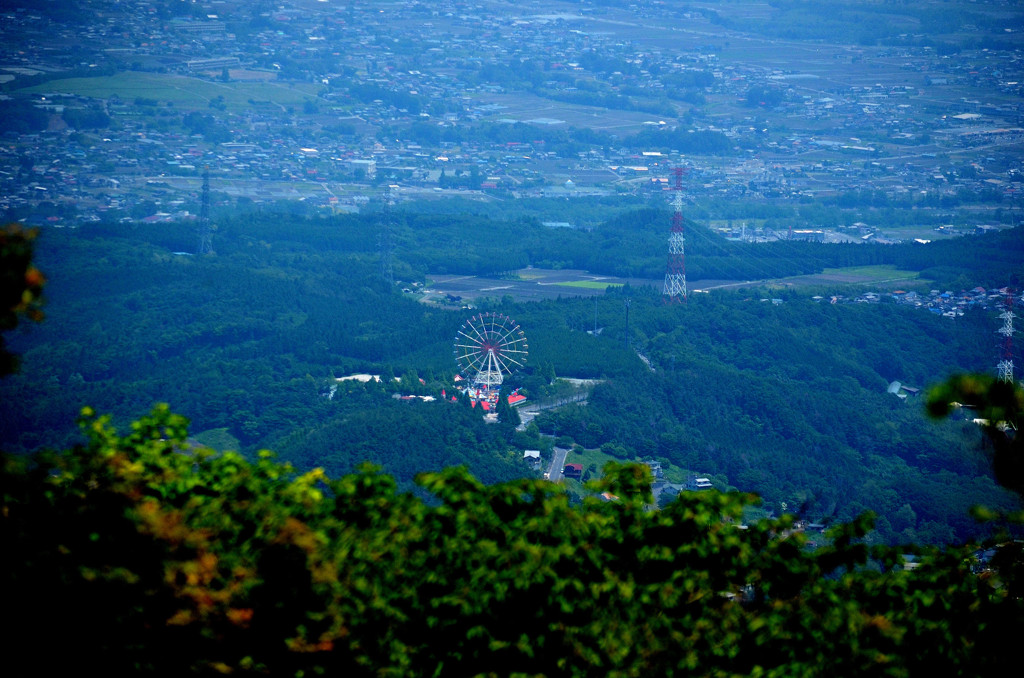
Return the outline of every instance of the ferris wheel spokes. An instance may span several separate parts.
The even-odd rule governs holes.
[[[514,320],[503,314],[488,312],[475,315],[466,321],[456,333],[453,352],[462,373],[477,388],[492,389],[501,385],[505,377],[525,366],[528,350],[525,334]]]
[[[507,361],[508,363],[512,363],[518,368],[524,367],[523,363],[520,362],[511,356],[507,355],[507,351],[506,353],[500,356],[496,356],[496,359],[502,366],[507,372],[511,372],[512,368],[506,365],[503,361]]]
[[[519,340],[513,337],[513,336],[516,331],[519,330],[519,326],[517,325],[508,330],[502,337],[502,341],[510,344],[514,343]],[[512,337],[511,341],[510,341],[509,337]]]

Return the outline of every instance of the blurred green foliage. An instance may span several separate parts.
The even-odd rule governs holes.
[[[974,414],[973,418],[983,429],[990,444],[988,449],[995,477],[999,484],[1024,496],[1024,439],[1018,434],[1024,419],[1024,391],[1012,382],[994,378],[984,374],[966,374],[953,377],[932,389],[928,395],[927,405],[929,414],[934,418],[949,417],[956,409],[965,408]]]
[[[0,321],[0,332],[6,332],[14,329],[23,318],[39,322],[43,317],[41,296],[45,278],[33,263],[33,243],[38,234],[38,229],[27,229],[16,223],[0,226]],[[18,358],[7,350],[5,337],[0,336],[0,376],[13,372],[18,366]]]
[[[702,676],[923,675],[1005,675],[1016,662],[1014,641],[1024,619],[1019,579],[1020,545],[1007,543],[1000,552],[1004,567],[985,570],[967,547],[918,552],[920,567],[907,571],[896,550],[863,544],[871,514],[831,529],[825,544],[813,549],[790,515],[741,526],[742,508],[755,500],[750,494],[686,493],[659,512],[648,510],[650,476],[643,466],[610,464],[594,490],[615,496],[571,506],[565,491],[546,481],[525,479],[487,486],[459,467],[418,477],[420,494],[400,493],[394,480],[371,466],[332,480],[319,469],[301,475],[262,452],[256,461],[187,447],[185,420],[160,405],[121,434],[88,409],[79,422],[86,442],[64,453],[3,459],[0,549],[5,597],[7,675],[56,675],[95,665],[107,674],[434,675],[698,675]]]

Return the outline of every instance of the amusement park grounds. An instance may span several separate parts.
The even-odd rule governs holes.
[[[515,276],[507,278],[489,278],[473,276],[438,276],[430,278],[420,301],[448,305],[457,296],[462,305],[481,299],[510,297],[517,302],[540,301],[568,297],[603,295],[607,288],[628,285],[634,287],[650,286],[661,290],[663,279],[622,278],[614,276],[597,275],[583,270],[568,269],[556,270],[530,268],[517,271]],[[914,272],[897,270],[894,266],[881,265],[828,269],[820,273],[774,279],[736,281],[722,280],[697,280],[688,282],[688,288],[692,293],[717,289],[735,289],[749,286],[800,287],[843,284],[877,286],[881,288],[897,287],[901,285],[927,283]]]

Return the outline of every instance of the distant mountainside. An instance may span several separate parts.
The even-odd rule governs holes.
[[[464,463],[488,483],[528,472],[509,448],[539,446],[536,429],[516,435],[455,409],[458,403],[410,403],[390,398],[399,386],[359,387],[328,398],[333,378],[358,370],[407,375],[416,392],[439,394],[454,374],[450,342],[466,313],[425,305],[378,281],[376,219],[360,216],[307,220],[277,214],[226,219],[215,234],[213,257],[181,254],[195,245],[192,227],[104,225],[42,234],[37,260],[48,277],[46,322],[12,335],[11,344],[24,358],[23,372],[0,382],[0,442],[9,451],[66,446],[75,436],[71,423],[85,404],[125,422],[160,401],[190,418],[194,432],[224,430],[237,438],[244,452],[274,448],[303,468],[321,464],[340,474],[365,459],[381,463],[403,483],[422,469]],[[848,517],[863,507],[879,512],[882,539],[947,541],[974,533],[965,508],[978,501],[1004,506],[1012,500],[995,487],[975,449],[980,437],[970,425],[927,423],[916,401],[900,401],[885,390],[894,379],[923,389],[957,371],[991,369],[997,358],[994,312],[973,310],[954,320],[895,303],[819,305],[805,292],[740,287],[740,292],[693,296],[686,305],[664,305],[659,290],[626,287],[598,298],[600,336],[584,333],[595,313],[595,301],[568,297],[534,304],[503,303],[530,335],[530,364],[568,376],[607,377],[587,405],[541,416],[540,428],[622,457],[653,456],[680,470],[718,475],[724,483],[763,494],[769,509],[800,507],[812,518]],[[588,233],[482,218],[403,215],[396,225],[395,277],[420,281],[437,261],[468,275],[500,255],[514,262],[577,256],[598,264],[628,259],[630,248],[651,238],[659,212],[625,214]],[[966,281],[986,283],[1019,275],[1021,232],[1016,230],[924,246],[860,247],[799,243],[808,266],[878,257],[906,268],[946,269]],[[694,265],[719,255],[738,266],[802,269],[797,260],[773,255],[773,247],[733,244],[710,233],[694,240]],[[632,298],[627,350],[624,298]],[[528,373],[520,378],[539,389],[547,382]],[[643,351],[654,371],[638,359],[635,350]]]

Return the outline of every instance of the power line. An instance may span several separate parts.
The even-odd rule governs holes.
[[[393,216],[391,186],[386,184],[384,192],[380,228],[378,239],[378,245],[380,264],[380,275],[382,280],[390,286],[394,286],[393,261],[393,251],[394,247],[392,227]]]
[[[203,176],[201,199],[201,203],[198,230],[198,242],[197,253],[199,255],[212,253],[212,231],[209,214],[210,206],[210,177],[209,166],[205,166]]]

